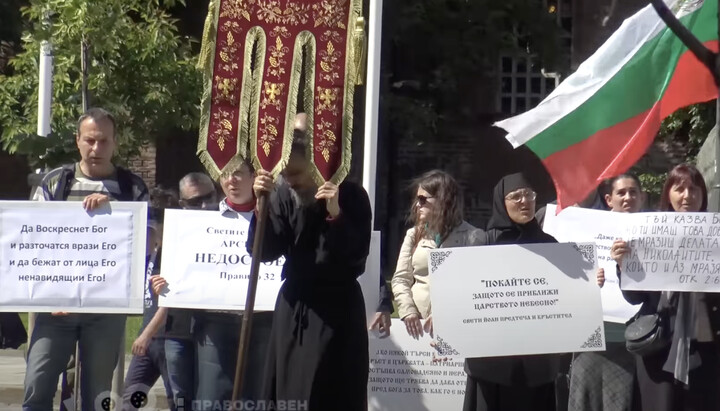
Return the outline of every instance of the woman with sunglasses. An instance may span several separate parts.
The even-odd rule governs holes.
[[[635,355],[637,383],[633,394],[639,403],[638,408],[644,411],[711,411],[720,410],[720,310],[720,294],[716,293],[653,291],[623,291],[623,295],[630,304],[642,304],[639,315],[664,314],[670,331],[665,347],[658,352],[643,356]],[[681,164],[671,170],[661,193],[660,212],[706,212],[708,203],[706,184],[700,172],[693,165]],[[611,255],[618,265],[618,276],[622,282],[620,269],[624,256],[631,251],[627,241],[616,240],[611,247]]]
[[[460,187],[452,176],[442,171],[434,170],[421,175],[413,184],[416,194],[410,209],[410,217],[413,227],[407,231],[399,256],[396,270],[391,281],[394,298],[398,306],[399,317],[405,324],[408,334],[417,339],[425,333],[433,335],[428,264],[429,251],[437,248],[482,245],[486,243],[485,233],[463,220],[463,202]]]
[[[553,354],[487,358],[466,358],[465,370],[468,375],[463,411],[548,411],[556,409],[555,388],[555,379],[561,369],[562,356]],[[535,217],[535,206],[536,194],[523,175],[519,173],[506,176],[494,188],[492,216],[488,224],[487,236],[490,244],[511,244],[556,243],[555,238],[543,232]]]

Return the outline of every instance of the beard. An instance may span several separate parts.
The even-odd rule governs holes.
[[[278,184],[286,184],[289,190],[294,203],[297,208],[306,208],[311,206],[316,203],[315,195],[317,192],[317,188],[315,187],[296,189],[292,187],[280,176],[278,180]]]
[[[298,208],[307,208],[316,203],[315,195],[318,190],[314,188],[297,190],[290,187],[290,192],[293,199],[295,203]]]

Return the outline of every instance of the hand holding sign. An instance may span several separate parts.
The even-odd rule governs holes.
[[[422,326],[418,314],[410,314],[402,320],[406,327],[408,334],[415,339],[419,339],[423,335]]]
[[[167,286],[167,282],[164,277],[158,276],[160,275],[155,275],[150,278],[150,281],[151,287],[155,295],[160,295],[165,287]]]
[[[432,315],[430,315],[426,320],[423,326],[423,329],[425,333],[429,334],[432,339],[433,335],[433,328]]]
[[[103,205],[109,203],[109,198],[107,195],[99,193],[94,193],[89,195],[82,201],[83,207],[86,211],[91,211],[95,210],[99,208]]]
[[[377,312],[374,317],[369,327],[369,330],[377,329],[380,335],[380,338],[385,338],[390,335],[391,317],[389,312]]]
[[[621,239],[616,239],[613,243],[611,247],[611,258],[616,261],[618,265],[622,265],[623,258],[630,250],[629,244]]]

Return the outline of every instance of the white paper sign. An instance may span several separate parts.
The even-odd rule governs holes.
[[[436,350],[430,346],[431,338],[426,334],[417,340],[409,336],[402,321],[398,319],[392,319],[391,334],[388,338],[369,338],[370,354],[370,369],[368,387],[368,399],[369,411],[427,411],[458,410],[462,409],[467,377],[464,371],[464,359],[457,357],[440,362],[432,362]]]
[[[628,215],[624,239],[630,243],[631,253],[624,258],[622,269],[622,288],[629,290],[654,290],[677,291],[720,292],[720,214],[704,213],[644,213]]]
[[[562,210],[559,215],[556,215],[556,205],[548,204],[546,210],[546,214],[542,230],[555,237],[559,242],[595,242],[598,262],[598,267],[605,269],[605,282],[601,292],[604,317],[605,321],[625,324],[637,311],[639,307],[629,304],[623,297],[616,272],[616,263],[610,256],[610,248],[614,240],[623,237],[625,230],[621,213],[575,207],[570,207]]]
[[[91,213],[84,211],[81,202],[43,202],[9,201],[0,203],[0,311],[43,312],[63,311],[68,312],[141,314],[143,309],[143,289],[147,218],[147,204],[134,202],[112,202]]]
[[[240,213],[238,218],[224,217],[219,211],[187,210],[165,210],[161,274],[168,282],[168,291],[159,297],[159,306],[183,308],[229,310],[243,310],[245,305],[252,258],[245,248],[252,213]],[[283,257],[275,261],[261,264],[254,311],[273,311],[282,282],[281,277],[284,261]],[[358,279],[365,297],[367,317],[374,316],[379,296],[380,248],[380,232],[374,232],[364,274]]]
[[[430,267],[433,290],[431,297],[433,312],[433,324],[438,342],[446,354],[466,358],[592,351],[603,351],[605,347],[600,289],[596,282],[597,265],[594,244],[562,244],[501,245],[444,249],[430,251]]]
[[[188,210],[165,210],[162,253],[161,274],[168,282],[168,291],[159,297],[159,306],[182,308],[231,310],[244,310],[252,258],[246,249],[251,213],[240,213],[238,218],[225,217],[218,211]],[[281,276],[284,258],[278,260],[261,264],[254,311],[273,311],[279,290],[282,283]]]

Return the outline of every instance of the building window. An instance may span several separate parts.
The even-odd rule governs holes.
[[[500,68],[501,68],[499,108],[503,114],[511,115],[521,113],[534,107],[555,89],[557,80],[553,78],[547,78],[542,74],[540,65],[535,63],[533,57],[529,55],[512,56],[506,55],[501,57]]]
[[[516,115],[531,109],[535,107],[556,88],[559,82],[559,78],[542,74],[542,69],[531,54],[507,54],[502,56],[499,63],[500,75],[499,83],[500,87],[497,103],[498,110],[505,115]],[[569,68],[572,42],[572,0],[545,0],[546,9],[548,13],[553,14],[560,29],[561,50],[560,54],[562,57],[561,66]]]

